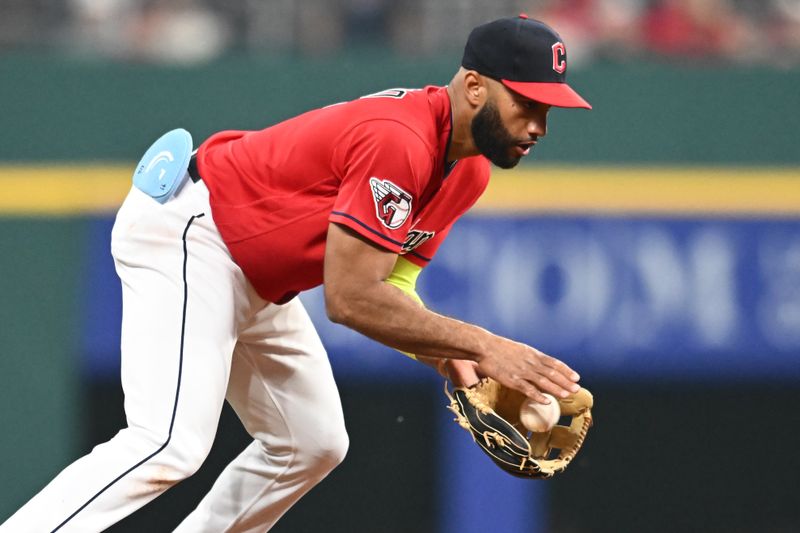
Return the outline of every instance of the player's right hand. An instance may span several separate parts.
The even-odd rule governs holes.
[[[492,378],[504,385],[519,391],[533,400],[543,404],[550,403],[543,393],[548,393],[560,398],[564,398],[578,391],[580,387],[576,384],[581,377],[565,363],[530,346],[497,336],[497,343],[478,360],[477,369],[479,373]]]

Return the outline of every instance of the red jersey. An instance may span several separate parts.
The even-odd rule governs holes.
[[[444,87],[427,87],[420,90],[394,89],[306,113],[260,131],[223,131],[212,136],[199,147],[197,154],[198,171],[208,188],[213,218],[232,256],[259,294],[266,300],[281,303],[323,282],[323,263],[327,231],[330,221],[349,227],[367,239],[422,266],[431,259],[454,222],[478,200],[489,180],[489,162],[481,156],[471,157],[450,164],[445,160],[451,132],[451,113],[449,97]]]

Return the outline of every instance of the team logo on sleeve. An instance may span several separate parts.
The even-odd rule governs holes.
[[[369,180],[375,203],[377,216],[384,226],[390,229],[396,229],[402,226],[408,218],[411,211],[412,196],[396,185],[388,180],[383,180],[373,177]]]

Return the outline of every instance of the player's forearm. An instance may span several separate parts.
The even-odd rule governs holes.
[[[502,339],[480,327],[437,314],[421,306],[410,297],[397,288],[385,282],[376,282],[359,288],[358,292],[344,293],[332,289],[326,290],[326,303],[330,319],[347,326],[381,343],[402,351],[435,358],[453,358],[479,361],[491,346]]]

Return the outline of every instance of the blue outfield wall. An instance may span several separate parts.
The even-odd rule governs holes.
[[[587,377],[636,379],[727,379],[800,378],[797,356],[800,346],[800,219],[779,219],[558,217],[493,215],[472,215],[460,221],[420,279],[419,292],[429,307],[439,312],[479,324],[495,332],[526,342],[567,361]],[[109,252],[110,218],[97,218],[90,231],[90,261],[85,270],[92,291],[86,304],[84,337],[85,371],[92,376],[117,376],[119,369],[118,348],[121,307],[119,289]],[[301,296],[323,338],[338,376],[343,379],[419,379],[428,375],[427,369],[352,331],[326,320],[321,290],[315,289]]]

